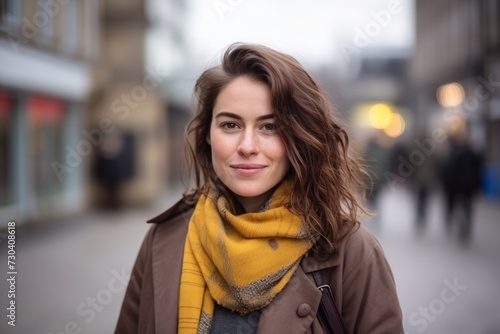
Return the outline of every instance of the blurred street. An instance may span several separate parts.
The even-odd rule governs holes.
[[[149,227],[146,221],[167,208],[180,198],[181,190],[171,188],[167,195],[159,199],[148,208],[138,208],[119,211],[91,211],[75,219],[30,231],[17,231],[17,240],[16,244],[18,273],[16,285],[16,327],[9,326],[5,320],[0,322],[0,333],[45,334],[87,333],[104,334],[113,332],[129,277],[142,240]],[[0,273],[0,294],[7,297],[6,269]],[[1,248],[0,263],[7,264],[6,239],[2,239]]]
[[[500,290],[497,285],[500,275],[500,243],[496,240],[500,234],[500,204],[478,199],[473,219],[474,224],[471,243],[467,246],[461,246],[457,235],[448,236],[444,224],[443,199],[436,193],[429,200],[427,228],[422,234],[417,234],[414,222],[415,212],[415,199],[406,188],[398,188],[391,190],[387,189],[380,195],[380,215],[378,221],[371,220],[366,224],[375,234],[383,246],[394,273],[404,317],[405,333],[462,334],[491,334],[500,333],[500,319],[497,314],[500,307]],[[455,291],[448,286],[457,286]]]
[[[144,222],[175,202],[179,197],[181,191],[178,187],[147,209],[131,209],[114,213],[93,211],[73,221],[69,221],[49,229],[18,233],[17,323],[15,328],[8,326],[4,320],[0,324],[0,332],[40,334],[76,333],[105,334],[113,331],[123,297],[125,282],[130,274],[137,251],[148,227]],[[442,206],[438,195],[432,196],[427,229],[422,235],[416,236],[412,218],[415,210],[411,194],[404,188],[383,191],[380,196],[380,215],[377,220],[371,220],[365,223],[377,236],[383,245],[394,272],[405,319],[405,329],[407,333],[464,334],[491,334],[500,333],[500,320],[497,313],[500,308],[500,291],[498,287],[500,243],[495,240],[500,234],[500,206],[479,199],[474,218],[473,239],[468,247],[461,247],[456,238],[447,236],[442,222]],[[6,284],[2,283],[0,294],[6,295]],[[7,263],[4,250],[0,258],[0,263]],[[1,274],[1,281],[6,283],[5,270]],[[450,291],[442,293],[448,287]],[[454,285],[455,290],[449,288]]]

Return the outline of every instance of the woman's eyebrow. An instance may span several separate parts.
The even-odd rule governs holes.
[[[230,112],[222,111],[215,116],[215,118],[222,117],[227,117],[236,119],[241,120],[243,119],[240,115],[236,114]],[[257,121],[265,120],[274,118],[274,114],[265,114],[267,115],[262,115],[258,117],[257,116]]]

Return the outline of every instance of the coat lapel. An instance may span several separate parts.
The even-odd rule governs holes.
[[[157,334],[177,333],[179,289],[184,247],[189,220],[193,210],[188,210],[180,213],[173,219],[165,223],[161,223],[157,225],[157,230],[154,237],[152,249],[152,267],[154,300],[155,326]]]

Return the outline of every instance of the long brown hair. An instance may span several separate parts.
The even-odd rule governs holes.
[[[335,250],[342,239],[359,224],[360,215],[368,213],[361,202],[364,197],[364,171],[349,151],[349,138],[317,84],[299,62],[290,56],[261,45],[233,44],[224,52],[221,65],[209,68],[202,73],[195,85],[195,96],[197,100],[197,109],[194,117],[187,126],[185,140],[185,161],[190,178],[195,184],[183,194],[186,201],[193,203],[201,193],[207,193],[210,185],[214,185],[224,191],[224,187],[217,179],[211,162],[211,149],[206,139],[209,134],[213,108],[218,95],[224,87],[237,77],[246,76],[264,83],[270,88],[276,126],[286,148],[291,167],[286,177],[292,182],[292,191],[290,203],[290,210],[303,218],[312,234],[321,236],[315,250],[323,252],[331,252]]]

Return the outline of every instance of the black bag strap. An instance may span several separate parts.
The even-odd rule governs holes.
[[[339,334],[346,334],[345,326],[336,306],[332,295],[330,286],[324,283],[322,273],[321,271],[313,271],[312,274],[316,284],[318,288],[322,293],[321,301],[320,305],[320,309],[318,313],[318,318],[326,333]]]

